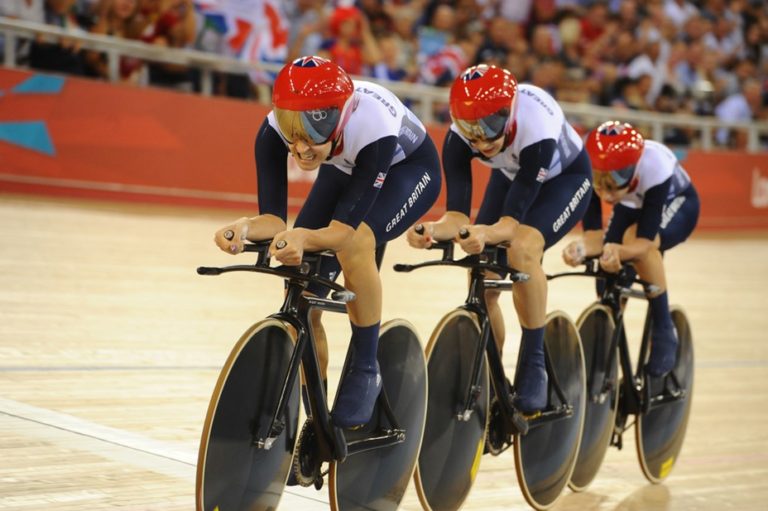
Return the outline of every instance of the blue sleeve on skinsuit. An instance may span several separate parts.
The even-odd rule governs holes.
[[[585,231],[592,230],[602,230],[602,209],[601,200],[597,193],[593,193],[582,221],[583,228]]]
[[[277,216],[286,221],[287,217],[287,193],[288,189],[287,170],[287,163],[288,149],[280,136],[269,124],[266,117],[256,136],[254,150],[257,173],[258,203],[260,214],[271,214]]]
[[[472,181],[471,162],[474,156],[472,150],[463,139],[450,129],[445,138],[442,153],[442,162],[445,175],[447,194],[447,202],[446,207],[447,211],[459,211],[469,217],[471,212],[472,190]]]
[[[653,241],[660,230],[664,205],[672,183],[672,176],[666,181],[647,190],[644,197],[640,215],[637,225],[637,237],[648,239]]]
[[[505,200],[503,211],[503,216],[510,216],[518,221],[522,221],[525,215],[537,196],[542,184],[537,178],[541,169],[549,169],[556,147],[556,141],[552,139],[544,139],[521,150],[519,161],[520,169],[511,184]]]
[[[335,209],[333,219],[351,226],[356,229],[366,216],[373,206],[381,187],[374,186],[379,178],[385,178],[388,172],[397,147],[397,138],[393,136],[387,136],[366,146],[358,153],[348,186],[342,195]]]

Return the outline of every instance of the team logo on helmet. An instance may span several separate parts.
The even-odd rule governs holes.
[[[623,124],[617,123],[613,123],[606,126],[602,126],[599,130],[600,135],[612,136],[619,135],[624,133],[626,126]]]
[[[300,67],[319,67],[324,64],[328,63],[329,61],[323,58],[315,56],[304,56],[306,57],[301,57],[293,61],[293,65]]]
[[[486,66],[475,66],[470,68],[463,73],[462,78],[465,81],[474,80],[480,78],[485,75],[489,68]]]

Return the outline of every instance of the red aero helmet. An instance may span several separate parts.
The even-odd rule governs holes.
[[[616,121],[607,121],[591,132],[586,140],[586,148],[590,157],[593,169],[602,172],[610,172],[617,186],[621,187],[629,185],[634,175],[636,165],[642,154],[644,147],[644,140],[641,134],[629,124]]]
[[[307,143],[322,144],[335,139],[342,130],[351,112],[349,106],[354,93],[354,85],[348,74],[337,64],[316,56],[299,57],[282,68],[274,82],[272,100],[275,116],[280,130],[285,138],[292,143],[300,139]]]
[[[465,137],[472,139],[493,140],[503,135],[509,126],[514,115],[514,108],[517,97],[517,82],[512,73],[496,66],[483,64],[466,69],[454,82],[450,91],[450,114],[454,123]]]

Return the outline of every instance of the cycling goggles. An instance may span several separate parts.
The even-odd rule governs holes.
[[[321,145],[327,143],[333,136],[341,116],[341,111],[335,107],[303,111],[294,111],[275,108],[274,111],[278,126],[283,136],[289,143],[294,144],[300,140],[310,145]]]
[[[630,185],[635,173],[636,165],[630,165],[620,169],[610,171],[609,173],[618,189],[624,188]]]
[[[474,120],[452,119],[463,135],[471,140],[493,141],[504,135],[510,114],[510,109],[504,108],[495,113],[479,119]]]

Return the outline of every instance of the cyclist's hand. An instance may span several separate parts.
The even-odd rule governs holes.
[[[456,239],[466,253],[471,254],[477,254],[482,252],[485,246],[487,238],[485,234],[485,227],[476,225],[465,225],[460,228],[459,234]]]
[[[419,224],[417,224],[408,229],[406,235],[408,243],[411,247],[423,249],[430,247],[433,242],[435,241],[433,237],[434,231],[434,226],[433,222],[426,222]]]
[[[585,246],[583,240],[576,240],[568,244],[563,251],[562,256],[565,263],[574,267],[580,265],[584,260],[586,252]]]
[[[603,251],[599,261],[601,268],[608,272],[614,273],[618,272],[621,268],[620,249],[621,245],[613,243],[606,243],[603,248]]]
[[[243,251],[243,246],[247,236],[249,225],[247,217],[243,217],[233,223],[218,230],[214,236],[214,241],[221,250],[234,255]]]
[[[297,266],[301,264],[304,250],[305,236],[300,230],[288,230],[277,234],[273,239],[270,249],[270,255],[285,265],[293,266]]]

